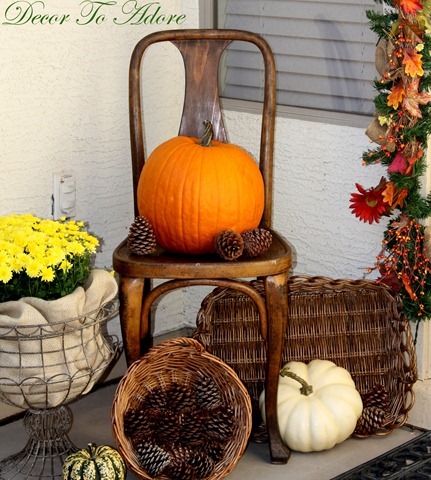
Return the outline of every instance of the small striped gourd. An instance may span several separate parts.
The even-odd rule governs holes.
[[[124,480],[126,475],[126,467],[124,462],[118,451],[108,446],[102,446],[96,447],[95,444],[88,444],[88,448],[80,450],[68,456],[63,465],[63,480],[78,480],[82,479],[89,480]]]

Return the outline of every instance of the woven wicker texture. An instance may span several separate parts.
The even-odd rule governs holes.
[[[252,426],[252,412],[250,396],[234,371],[220,359],[205,351],[201,344],[195,340],[181,337],[161,343],[131,365],[118,385],[112,408],[113,434],[118,449],[132,472],[141,479],[204,479],[213,480],[223,478],[233,470],[245,450]]]
[[[289,317],[283,354],[283,362],[294,361],[307,362],[315,358],[330,360],[349,371],[364,402],[364,407],[384,409],[384,417],[370,426],[369,418],[359,423],[354,435],[363,437],[372,434],[385,435],[406,422],[408,412],[414,404],[413,385],[417,378],[416,356],[413,341],[408,323],[402,314],[401,306],[386,287],[367,280],[334,280],[322,277],[312,277],[296,276],[289,280]],[[243,294],[227,289],[217,288],[205,298],[197,317],[197,328],[194,338],[201,342],[208,351],[222,359],[234,369],[249,391],[255,414],[259,395],[264,387],[266,355],[266,345],[259,333],[259,316],[252,300]],[[255,281],[255,286],[263,293],[263,285]]]

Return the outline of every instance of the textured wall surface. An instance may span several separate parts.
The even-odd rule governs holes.
[[[78,25],[74,20],[80,18],[82,23],[89,21],[88,3],[77,0],[47,0],[43,11],[40,1],[33,14],[70,14],[70,21],[63,24],[39,25],[29,22],[19,25],[3,25],[4,22],[16,17],[18,11],[6,13],[7,2],[0,3],[0,92],[2,119],[0,126],[1,170],[0,179],[0,214],[31,212],[44,217],[51,217],[52,173],[70,170],[76,175],[77,201],[76,218],[89,222],[91,231],[102,240],[102,248],[97,257],[97,266],[110,268],[113,248],[124,238],[133,219],[128,112],[128,72],[130,56],[135,45],[144,35],[167,27],[166,25],[136,24],[115,25],[113,19],[127,18],[121,9],[124,4],[129,10],[134,2],[119,1],[99,11],[97,17],[105,14],[105,21],[97,24],[95,19],[86,25]],[[173,47],[154,46],[144,58],[144,80],[146,119],[146,135],[149,150],[169,136],[175,136],[182,103],[177,74],[181,67],[180,56],[172,54]],[[186,14],[186,19],[180,27],[198,27],[198,1],[163,0],[160,4],[162,13]],[[163,307],[157,326],[161,331],[172,329],[172,323],[183,319],[182,295],[178,292],[176,299]],[[151,79],[145,72],[152,70]]]
[[[48,218],[51,213],[52,173],[71,169],[76,176],[77,196],[77,218],[89,222],[91,231],[104,240],[96,266],[110,268],[113,248],[124,238],[133,219],[128,116],[128,69],[131,52],[140,38],[167,25],[136,24],[115,25],[112,20],[121,5],[134,3],[120,1],[106,12],[106,22],[79,25],[71,21],[62,25],[3,25],[6,6],[13,1],[0,4],[0,94],[2,118],[0,125],[0,214],[28,211]],[[291,243],[295,252],[294,274],[323,275],[334,277],[360,278],[373,263],[381,241],[384,225],[364,225],[350,214],[348,201],[356,181],[367,186],[375,185],[382,173],[380,167],[361,167],[361,154],[369,145],[362,129],[278,118],[276,132],[274,225]],[[178,79],[182,62],[173,47],[157,47],[144,58],[144,75],[146,135],[149,152],[162,141],[175,135],[181,113],[182,83]],[[204,291],[170,293],[169,300],[162,299],[157,313],[156,328],[160,332],[172,330],[185,323],[192,326]],[[245,147],[256,156],[258,149],[258,118],[251,114],[226,111],[226,123],[230,140]],[[166,12],[188,15],[182,27],[198,28],[198,0],[164,0],[159,3]],[[73,19],[79,16],[83,7],[79,0],[46,0],[46,13],[69,13]]]
[[[379,246],[384,225],[367,226],[355,219],[349,211],[349,196],[355,189],[355,181],[368,187],[383,174],[380,167],[361,167],[361,153],[370,145],[362,129],[278,118],[276,125],[275,167],[273,224],[293,246],[295,253],[294,273],[301,273],[309,275],[324,275],[336,278],[358,278],[364,274],[364,268],[372,265]],[[256,158],[258,150],[259,122],[254,115],[227,111],[227,125],[231,141],[249,147]]]
[[[2,49],[0,79],[3,118],[0,126],[2,172],[0,179],[0,213],[31,211],[38,215],[49,216],[51,211],[52,173],[70,169],[76,174],[77,196],[77,218],[88,221],[93,232],[104,240],[97,265],[110,268],[112,251],[125,234],[133,218],[131,194],[128,111],[128,67],[131,51],[140,38],[159,27],[152,25],[115,25],[112,20],[115,10],[105,10],[106,22],[101,24],[78,25],[72,22],[62,25],[1,25]],[[360,161],[361,152],[369,145],[362,129],[344,127],[278,118],[276,134],[274,224],[291,243],[295,251],[295,273],[317,274],[338,277],[360,277],[371,264],[378,249],[383,227],[364,225],[353,218],[348,209],[348,199],[356,181],[372,186],[381,173],[379,167],[363,168]],[[144,58],[145,132],[149,152],[162,141],[176,134],[182,104],[181,59],[173,46],[163,47],[156,45]],[[226,122],[230,140],[244,146],[256,156],[259,127],[256,115],[227,111]],[[166,12],[187,13],[186,27],[196,27],[198,23],[198,2],[168,0],[160,3]],[[75,0],[67,0],[60,5],[53,0],[45,3],[48,14],[66,12],[77,18],[81,7]],[[170,326],[164,315],[160,329],[167,330]],[[194,322],[193,315],[187,314],[186,322]]]
[[[372,267],[380,247],[385,221],[380,225],[366,225],[359,221],[350,213],[349,204],[350,193],[355,191],[355,181],[369,187],[377,183],[383,172],[380,166],[364,167],[360,164],[362,152],[370,145],[362,128],[345,127],[278,117],[276,123],[276,132],[274,182],[273,225],[291,244],[295,256],[292,274],[319,275],[335,278],[363,278],[367,267]],[[243,146],[258,159],[260,123],[259,116],[244,112],[226,111],[225,118],[230,142]],[[190,293],[188,318],[193,322],[204,290]]]

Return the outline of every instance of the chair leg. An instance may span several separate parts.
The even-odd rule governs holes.
[[[141,312],[145,281],[147,279],[141,278],[130,278],[121,276],[119,286],[120,310],[120,320],[126,360],[128,366],[136,360],[140,358],[141,354]]]
[[[279,374],[281,366],[282,354],[286,329],[288,310],[287,284],[288,276],[288,271],[278,275],[265,277],[265,287],[268,317],[267,363],[266,370],[266,403],[265,407],[266,411],[266,421],[268,433],[271,462],[275,464],[283,464],[287,463],[291,453],[289,448],[285,445],[281,438],[278,425],[277,410],[277,398]]]

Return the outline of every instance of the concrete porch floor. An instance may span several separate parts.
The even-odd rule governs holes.
[[[268,445],[250,443],[244,455],[240,460],[233,472],[228,476],[229,480],[263,480],[267,479],[276,480],[329,480],[350,469],[382,454],[412,439],[422,432],[416,429],[408,427],[403,427],[384,437],[372,437],[365,439],[349,439],[331,450],[324,452],[304,454],[293,452],[290,461],[285,465],[274,465],[270,464]],[[88,443],[93,442],[99,445],[114,445],[111,428],[110,411],[116,388],[114,385],[102,386],[78,400],[70,404],[74,418],[74,423],[69,435],[71,440],[80,448],[85,448]],[[18,451],[25,446],[27,436],[21,419],[0,427],[0,460]],[[129,472],[127,479],[137,478]]]

